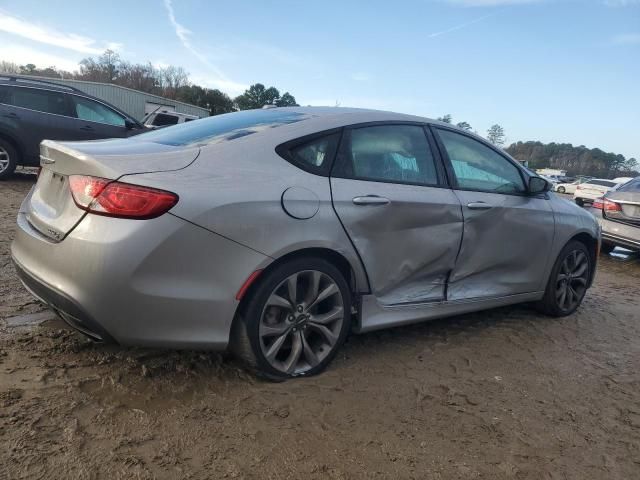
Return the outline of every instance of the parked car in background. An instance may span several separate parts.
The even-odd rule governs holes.
[[[143,126],[130,116],[107,103],[71,87],[49,82],[21,77],[0,75],[0,180],[8,177],[18,165],[27,166],[40,166],[40,142],[45,139],[58,140],[88,140],[118,137],[128,137],[145,131]]]
[[[535,302],[542,311],[553,316],[567,316],[577,309],[593,280],[600,240],[598,222],[587,211],[548,193],[549,183],[525,169],[503,151],[476,135],[450,125],[420,117],[361,109],[288,107],[230,113],[153,131],[129,139],[92,142],[42,142],[42,155],[55,163],[44,163],[39,179],[20,209],[12,255],[18,274],[27,287],[71,325],[97,340],[114,340],[126,345],[220,349],[229,346],[261,373],[273,379],[318,373],[329,364],[350,331],[363,332],[521,302]]]
[[[155,129],[187,122],[199,119],[198,116],[170,111],[162,110],[164,111],[155,111],[146,116],[143,120],[144,126],[149,129]]]
[[[640,176],[609,191],[601,198],[594,200],[591,210],[592,214],[596,217],[602,228],[602,251],[609,253],[617,246],[640,251]]]
[[[556,177],[552,176],[542,175],[538,174],[539,176],[547,181],[553,186],[555,187],[555,185],[559,183],[559,181]]]
[[[554,185],[554,191],[559,193],[574,194],[577,186],[590,180],[592,178],[585,177],[579,178],[568,181],[564,181],[560,183]]]
[[[590,203],[595,199],[602,196],[618,184],[612,180],[602,179],[592,179],[577,185],[573,197],[576,204],[583,206],[585,202]]]

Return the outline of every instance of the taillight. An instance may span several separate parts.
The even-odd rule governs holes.
[[[157,217],[165,213],[173,207],[178,201],[178,196],[172,192],[141,186],[119,182],[97,177],[74,175],[69,177],[69,185],[74,201],[78,207],[88,212],[99,215],[122,218],[139,219],[148,219]]]
[[[603,209],[603,205],[604,205],[603,201],[603,197],[600,197],[593,200],[592,207],[593,208],[601,210]]]
[[[617,203],[606,198],[604,198],[603,201],[603,210],[609,212],[621,212],[622,210],[620,204]]]

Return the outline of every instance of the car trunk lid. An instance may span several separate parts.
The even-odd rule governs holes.
[[[616,213],[607,212],[607,216],[623,222],[635,225],[640,225],[640,193],[620,191],[613,192],[610,192],[605,198],[618,204],[620,208],[620,211]]]
[[[169,146],[155,143],[118,139],[103,141],[81,142],[62,142],[44,141],[41,145],[41,171],[36,184],[28,199],[25,213],[30,224],[43,235],[54,241],[62,241],[73,229],[87,212],[76,206],[69,187],[69,176],[74,175],[86,175],[115,180],[124,175],[178,170],[187,167],[197,156],[200,149]]]

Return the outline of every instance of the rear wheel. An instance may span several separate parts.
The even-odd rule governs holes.
[[[325,369],[334,357],[345,339],[350,327],[351,297],[348,286],[342,274],[333,264],[318,258],[301,258],[283,264],[265,274],[235,323],[231,348],[259,374],[273,380],[281,380],[293,377],[313,375]]]
[[[17,164],[18,156],[17,152],[13,146],[8,142],[1,138],[0,139],[0,180],[6,179],[13,173],[15,169]]]
[[[561,186],[560,186],[557,188],[557,192],[560,193],[564,194],[566,191],[565,187]]]
[[[554,265],[543,298],[538,305],[543,312],[549,315],[559,317],[569,315],[575,311],[581,303],[585,295],[591,272],[591,261],[588,250],[582,242],[572,241],[563,248]]]

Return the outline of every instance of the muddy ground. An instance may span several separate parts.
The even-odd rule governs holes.
[[[54,319],[35,326],[16,326],[13,317],[43,310],[17,281],[8,255],[16,211],[33,181],[31,176],[21,175],[0,184],[0,320],[0,390],[0,478],[144,479],[149,478],[269,478],[564,479],[640,479],[640,260],[618,256],[602,258],[595,284],[577,314],[565,319],[549,319],[524,306],[506,308],[351,338],[329,370],[320,376],[275,385],[254,379],[225,356],[199,352],[150,351],[92,344]]]

